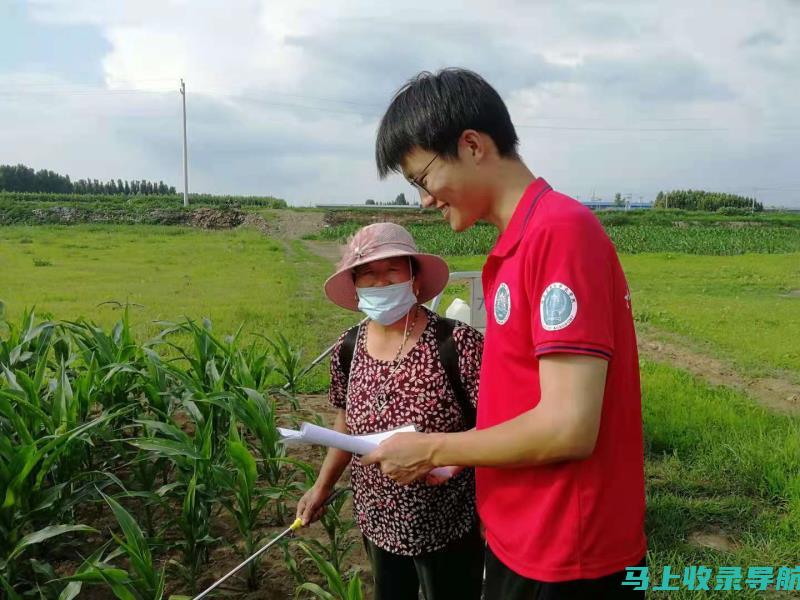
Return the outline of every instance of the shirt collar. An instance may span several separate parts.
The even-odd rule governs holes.
[[[500,257],[507,256],[520,241],[530,219],[538,202],[544,194],[552,189],[550,185],[543,178],[539,177],[530,183],[523,194],[506,229],[498,238],[489,256],[496,256]]]

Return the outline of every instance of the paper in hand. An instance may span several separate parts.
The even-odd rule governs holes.
[[[282,438],[282,442],[287,445],[302,444],[321,445],[338,449],[360,455],[368,454],[378,447],[380,443],[396,433],[415,432],[416,428],[412,425],[408,425],[388,431],[358,436],[346,434],[312,424],[304,421],[299,430],[295,430],[283,428],[277,428]],[[432,470],[431,474],[441,478],[450,478],[455,472],[457,467],[439,467]]]

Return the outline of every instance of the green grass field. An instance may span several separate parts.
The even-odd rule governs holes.
[[[0,297],[11,321],[34,304],[41,315],[70,320],[84,317],[109,327],[121,314],[105,301],[130,302],[137,339],[153,335],[160,329],[153,321],[210,317],[218,334],[232,333],[242,324],[246,333],[283,334],[304,350],[308,361],[358,316],[332,307],[323,297],[320,286],[333,267],[308,251],[300,241],[281,243],[250,230],[202,231],[179,228],[134,226],[16,227],[0,228]],[[800,553],[800,418],[770,414],[749,398],[728,389],[710,386],[666,364],[642,363],[648,494],[647,530],[650,541],[650,566],[658,575],[665,564],[679,570],[688,565],[729,566],[776,566],[797,564]],[[800,253],[775,255],[697,256],[682,254],[639,254],[622,256],[632,290],[637,321],[659,331],[675,333],[708,354],[729,359],[748,372],[800,372],[800,354],[796,340],[800,338],[800,298],[791,292],[800,288]],[[690,543],[694,535],[714,531],[730,540],[729,551],[712,550]],[[669,598],[763,597],[763,592],[701,593],[671,592]],[[448,256],[452,270],[480,270],[483,256]],[[322,389],[327,381],[324,366],[306,384],[306,389]],[[442,306],[464,288],[450,289]]]
[[[621,256],[632,294],[635,319],[656,333],[660,331],[678,334],[698,350],[732,361],[749,375],[764,374],[776,371],[792,380],[800,381],[800,325],[800,253],[775,255],[753,254],[738,256],[697,256],[685,254],[649,254]],[[480,270],[484,262],[484,256],[450,258],[451,268],[457,270]],[[455,294],[449,293],[442,303],[446,306]]]
[[[334,340],[336,334],[357,318],[343,310],[332,310],[321,290],[330,268],[326,261],[308,252],[300,241],[284,244],[269,239],[254,230],[214,231],[154,226],[80,226],[0,227],[0,295],[10,319],[15,321],[25,308],[35,307],[38,315],[65,320],[88,319],[107,327],[120,319],[119,305],[104,302],[131,303],[131,318],[137,338],[147,338],[162,330],[157,321],[174,321],[186,316],[196,319],[209,318],[217,334],[229,335],[243,325],[246,340],[253,333],[272,336],[281,333],[303,350],[307,362]],[[306,385],[317,389],[327,384],[327,375],[320,368]]]
[[[714,388],[665,365],[645,363],[642,370],[644,429],[646,442],[647,504],[647,529],[649,540],[649,564],[659,571],[666,565],[671,565],[673,574],[690,565],[743,567],[745,575],[749,566],[795,566],[800,555],[800,419],[776,416],[756,406],[748,399],[725,388]],[[712,532],[729,541],[730,547],[725,551],[700,547],[690,542],[692,536]],[[745,585],[735,598],[762,597],[763,592],[748,591]],[[692,598],[691,591],[671,592],[669,598]],[[707,592],[701,597],[715,597]]]

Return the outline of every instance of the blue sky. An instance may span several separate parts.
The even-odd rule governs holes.
[[[20,163],[70,174],[74,178],[162,179],[180,188],[182,180],[179,79],[187,79],[191,191],[281,196],[295,204],[389,200],[409,189],[399,177],[378,181],[373,158],[376,123],[396,88],[419,71],[459,65],[481,72],[503,95],[520,132],[522,156],[532,169],[562,191],[581,198],[612,197],[616,191],[649,201],[660,190],[689,187],[753,195],[768,204],[800,207],[800,115],[800,3],[796,0],[728,0],[720,12],[720,2],[675,0],[592,2],[456,1],[388,3],[370,1],[184,0],[7,0],[0,5],[0,163]]]

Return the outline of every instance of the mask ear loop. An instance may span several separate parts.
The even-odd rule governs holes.
[[[414,272],[412,258],[411,256],[408,257],[409,265],[409,270],[411,277],[411,285],[412,293],[413,291],[415,297],[418,297],[418,289],[416,292],[414,289],[414,285],[416,281],[416,276],[415,278]]]

